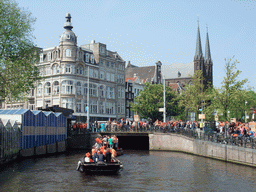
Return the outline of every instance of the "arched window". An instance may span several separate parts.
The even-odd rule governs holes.
[[[59,93],[59,82],[57,81],[56,80],[53,84],[53,95],[58,95]]]
[[[99,97],[104,98],[105,96],[105,86],[104,85],[100,85],[99,88]]]
[[[46,83],[45,84],[45,95],[50,95],[51,93],[51,84],[52,83],[48,82]]]
[[[73,94],[73,81],[65,80],[62,82],[62,93],[65,94]]]
[[[66,49],[66,57],[71,57],[71,50],[70,49]]]
[[[58,64],[54,64],[53,67],[53,74],[59,74],[60,70],[60,69]]]
[[[42,94],[42,83],[39,83],[38,85],[37,92],[37,96],[41,96]]]
[[[81,82],[77,82],[76,87],[76,91],[77,95],[82,95],[82,89]]]

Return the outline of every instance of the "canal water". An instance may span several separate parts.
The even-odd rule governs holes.
[[[249,167],[205,158],[182,153],[172,152],[133,151],[128,149],[123,156],[117,157],[123,162],[124,168],[122,172],[117,175],[85,175],[75,170],[76,168],[78,159],[87,152],[82,150],[45,157],[25,159],[0,167],[0,191],[65,191],[161,191],[248,191],[256,191],[256,168]]]

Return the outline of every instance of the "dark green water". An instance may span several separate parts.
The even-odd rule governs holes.
[[[0,168],[0,191],[79,191],[256,191],[256,168],[248,167],[200,157],[181,153],[169,152],[130,151],[125,151],[125,155],[118,157],[123,163],[124,169],[119,175],[85,175],[75,170],[78,159],[84,155],[86,151],[74,151],[74,152],[41,158],[27,159],[18,162],[12,163]]]

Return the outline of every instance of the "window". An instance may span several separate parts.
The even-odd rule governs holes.
[[[76,91],[77,95],[82,95],[82,89],[81,82],[77,82],[76,87]]]
[[[88,76],[88,68],[86,66],[84,69],[84,75],[87,76]]]
[[[45,66],[45,75],[51,75],[51,70],[50,66]]]
[[[118,98],[121,98],[121,87],[118,87]]]
[[[99,101],[99,112],[100,114],[104,114],[105,112],[105,102],[101,101]]]
[[[74,102],[73,98],[62,98],[62,107],[74,110]]]
[[[104,81],[105,75],[103,74],[106,74],[102,71],[100,71],[100,79],[103,79]]]
[[[106,80],[109,81],[110,81],[110,73],[106,73]]]
[[[80,75],[84,74],[83,73],[83,67],[80,65],[78,65],[76,69],[76,73]]]
[[[81,100],[77,100],[76,105],[76,112],[81,112],[81,106],[82,108],[81,104]]]
[[[114,95],[115,97],[114,92],[114,88],[110,87],[107,87],[107,98],[110,99],[114,99],[115,98]]]
[[[101,53],[105,53],[105,48],[104,47],[100,47],[100,51]]]
[[[114,82],[115,80],[115,74],[112,74],[111,72],[111,81]]]
[[[117,105],[117,113],[120,114],[121,110],[121,104],[119,102]]]
[[[84,95],[87,96],[87,89],[88,91],[87,87],[88,89],[88,84],[86,82],[84,85]]]
[[[93,77],[93,69],[91,67],[89,70],[89,77]]]
[[[39,72],[40,72],[40,76],[44,76],[45,74],[45,68],[44,67],[40,67]]]
[[[37,92],[37,96],[41,96],[42,94],[42,83],[39,83],[38,85]]]
[[[106,105],[106,114],[115,114],[115,109],[114,111],[115,106],[115,105],[116,104],[107,102]]]
[[[90,113],[96,114],[97,112],[97,101],[91,100],[90,103]]]
[[[111,62],[111,68],[114,68],[114,64],[115,63]]]
[[[86,53],[86,61],[84,61],[88,63],[89,61],[89,55],[90,54]]]
[[[124,114],[125,112],[125,104],[123,102],[121,105],[121,114]]]
[[[100,85],[99,88],[99,97],[104,98],[105,96],[105,89],[104,85]]]
[[[60,70],[60,69],[58,64],[54,64],[53,67],[53,74],[59,74]]]
[[[66,80],[62,82],[62,93],[65,94],[73,94],[73,81],[70,81]]]
[[[98,96],[97,85],[95,84],[91,84],[90,82],[89,87],[89,91],[90,97],[97,97]]]
[[[67,65],[69,64],[65,65],[65,72],[67,73],[71,73],[71,65]]]
[[[66,57],[71,57],[71,50],[70,49],[66,49]]]
[[[109,66],[109,62],[107,60],[106,65],[108,68]]]
[[[41,53],[40,56],[40,62],[43,62],[43,53]]]
[[[104,61],[102,60],[100,60],[100,65],[103,66],[104,66]]]
[[[67,39],[70,39],[70,34],[68,34],[66,35]]]
[[[51,93],[51,86],[50,82],[46,82],[48,83],[45,83],[45,95],[50,95]]]
[[[94,78],[98,78],[98,71],[99,70],[95,69],[93,75]]]
[[[51,61],[52,57],[51,59],[51,52],[48,52],[48,61]]]
[[[59,82],[57,81],[56,80],[53,84],[53,95],[58,95],[59,93]]]
[[[91,63],[94,64],[94,57],[95,56],[91,55]]]
[[[125,98],[125,88],[122,87],[121,90],[121,98]]]

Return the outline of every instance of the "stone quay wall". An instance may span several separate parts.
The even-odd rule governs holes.
[[[163,134],[160,133],[156,134],[149,134],[149,150],[164,151],[171,151],[182,152],[201,156],[235,163],[256,167],[256,150],[254,149],[247,148],[229,145],[220,144],[207,141],[199,140],[187,137],[182,135],[176,134]]]

